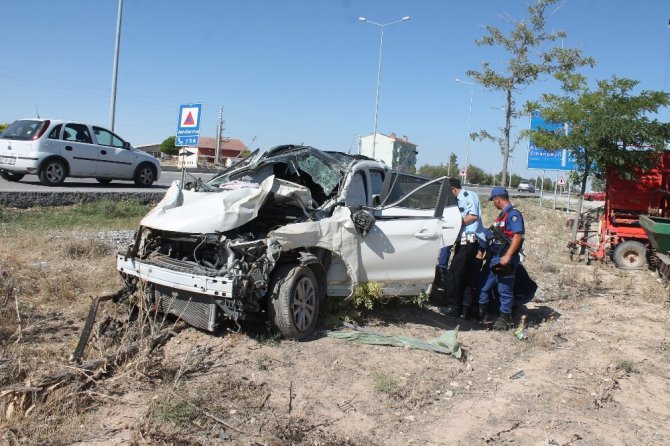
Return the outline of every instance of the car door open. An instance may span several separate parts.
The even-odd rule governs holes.
[[[426,288],[432,281],[439,251],[444,246],[453,244],[459,234],[461,223],[460,215],[446,178],[426,182],[424,178],[404,174],[390,173],[386,180],[386,191],[382,192],[385,203],[374,210],[376,223],[367,236],[361,239],[360,250],[362,271],[359,277],[363,281],[380,283],[386,295],[404,295],[418,293]]]

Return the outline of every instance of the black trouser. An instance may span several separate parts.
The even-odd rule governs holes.
[[[470,242],[462,245],[457,245],[447,273],[447,281],[445,285],[445,297],[448,306],[465,307],[471,307],[473,303],[473,293],[477,283],[477,279],[482,262],[476,258],[479,246],[477,242]],[[466,292],[466,287],[471,287]]]

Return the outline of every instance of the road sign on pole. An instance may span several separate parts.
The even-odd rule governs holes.
[[[570,171],[574,169],[576,161],[569,151],[565,149],[563,150],[549,151],[536,146],[534,141],[530,138],[527,156],[527,169],[553,170]],[[531,117],[530,130],[536,130],[543,129],[547,131],[562,133],[567,132],[565,123],[555,123],[543,120],[543,117],[536,112]]]
[[[563,186],[565,186],[567,183],[565,177],[561,176],[560,176],[558,181],[558,185]]]
[[[198,151],[197,147],[187,147],[179,149],[179,155],[177,161],[177,168],[181,169],[192,168],[197,168],[198,155]]]
[[[197,103],[195,104],[186,104],[180,105],[179,112],[179,117],[176,137],[175,146],[179,147],[190,146],[197,146],[199,142],[201,115],[202,104]]]
[[[460,172],[460,176],[461,176],[465,177],[467,173],[467,169],[466,168],[462,168]]]

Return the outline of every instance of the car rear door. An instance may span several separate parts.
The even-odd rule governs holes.
[[[93,132],[98,148],[98,164],[96,173],[96,177],[103,178],[112,178],[131,179],[134,171],[135,155],[134,151],[119,137],[110,131],[100,127],[92,126]]]
[[[66,123],[60,140],[57,140],[58,152],[62,157],[66,159],[70,167],[69,176],[93,176],[96,172],[98,161],[98,152],[97,147],[93,142],[90,130],[87,125],[76,123]],[[50,141],[55,145],[56,141]]]
[[[424,179],[409,175],[388,173],[394,178],[387,177],[386,183],[394,183],[386,195],[386,203],[375,210],[376,223],[367,236],[361,237],[359,282],[379,282],[387,295],[415,295],[432,283],[439,250],[444,246],[453,244],[460,230],[461,218],[452,193],[446,180],[429,183]],[[423,188],[415,189],[423,183]]]

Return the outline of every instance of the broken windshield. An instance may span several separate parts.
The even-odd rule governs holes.
[[[341,161],[315,149],[308,147],[287,146],[285,149],[273,150],[263,156],[255,163],[238,163],[234,169],[229,168],[210,181],[207,185],[218,187],[231,181],[238,180],[255,183],[260,183],[270,175],[274,175],[279,178],[309,187],[313,194],[321,195],[324,200],[333,193],[342,179],[342,168]],[[320,190],[313,190],[316,184]],[[248,157],[244,161],[248,160],[253,157]]]

